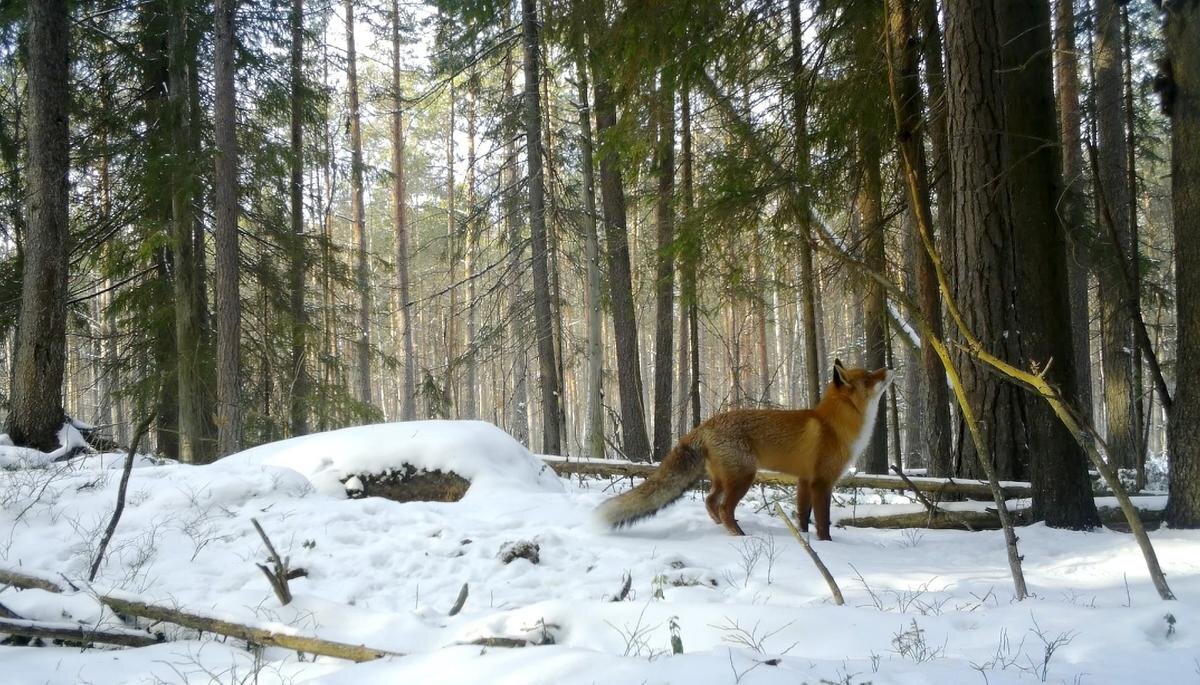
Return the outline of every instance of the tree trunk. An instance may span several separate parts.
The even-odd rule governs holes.
[[[234,13],[237,0],[216,0],[215,11],[214,83],[215,87],[214,131],[217,147],[215,158],[215,218],[214,227],[216,262],[217,364],[217,419],[218,433],[217,456],[224,456],[239,451],[241,441],[241,418],[240,387],[244,380],[240,376],[240,357],[239,353],[241,305],[239,291],[240,266],[237,228],[238,214],[238,166],[236,136],[234,43],[235,35]]]
[[[804,372],[808,406],[815,406],[819,401],[822,388],[819,369],[822,361],[819,356],[819,325],[817,321],[817,288],[811,237],[812,213],[808,190],[810,167],[807,121],[808,102],[803,57],[803,31],[800,14],[800,0],[788,0],[790,24],[791,62],[791,106],[795,138],[794,142],[797,188],[793,194],[797,205],[794,210],[799,245],[800,275],[801,325],[804,331]]]
[[[393,324],[396,336],[402,341],[398,346],[397,353],[402,355],[403,371],[400,418],[407,421],[416,419],[416,357],[414,341],[412,305],[410,301],[410,288],[405,178],[405,143],[403,123],[403,102],[400,79],[401,74],[400,51],[401,45],[399,0],[392,0],[392,46],[392,71],[391,78],[393,105],[391,120],[393,216],[395,243],[395,279],[396,283]]]
[[[870,269],[882,273],[886,272],[885,235],[883,221],[881,163],[882,150],[879,137],[864,126],[858,132],[858,154],[862,176],[860,181],[859,208],[861,215],[861,229],[864,240],[864,260]],[[863,306],[865,333],[864,366],[870,370],[886,367],[887,347],[887,302],[885,293],[880,285],[864,277],[865,295]],[[876,408],[877,415],[872,435],[860,462],[865,472],[879,474],[888,473],[887,403],[881,401]]]
[[[1134,249],[1129,217],[1128,172],[1124,106],[1120,6],[1116,0],[1097,0],[1095,46],[1096,69],[1094,90],[1096,101],[1095,119],[1098,142],[1097,197],[1099,221],[1107,221],[1110,216],[1120,243],[1114,246],[1111,240],[1102,240],[1096,254],[1101,331],[1103,383],[1106,421],[1106,437],[1111,457],[1119,468],[1132,468],[1136,460],[1137,431],[1134,406],[1136,401],[1133,383],[1134,344],[1130,313],[1123,300],[1123,275],[1120,260],[1125,259],[1132,270]]]
[[[603,374],[601,271],[597,232],[593,145],[590,107],[588,103],[588,85],[585,65],[582,59],[577,63],[577,85],[579,102],[580,146],[582,169],[583,236],[585,249],[587,330],[586,354],[588,367],[587,386],[587,416],[584,434],[584,456],[592,458],[603,458],[605,454],[604,429],[603,421],[604,415],[602,390]]]
[[[1018,330],[1012,294],[1016,289],[1010,205],[1005,172],[1005,124],[997,8],[985,0],[957,0],[948,2],[946,36],[949,58],[948,117],[949,130],[952,222],[957,233],[957,254],[953,293],[970,329],[989,347],[988,351],[1008,362],[1019,362],[1019,352],[1014,331]],[[978,414],[983,437],[1000,479],[1020,479],[1028,463],[1028,438],[1025,422],[1024,399],[1017,387],[1002,382],[961,350],[956,354],[969,403]],[[960,475],[981,476],[974,444],[963,440]]]
[[[177,358],[179,458],[186,463],[206,463],[212,459],[214,450],[210,409],[204,394],[205,361],[203,351],[204,328],[197,293],[205,285],[198,278],[194,237],[193,201],[196,178],[193,160],[198,151],[192,148],[189,111],[189,79],[194,76],[188,72],[188,14],[183,0],[172,0],[169,12],[168,47],[168,124],[171,136],[173,158],[170,171],[171,201],[171,219]]]
[[[509,300],[508,324],[512,358],[513,395],[509,403],[511,409],[510,430],[519,443],[530,446],[529,397],[527,380],[528,362],[527,338],[525,328],[526,314],[522,295],[526,290],[521,278],[522,270],[520,266],[525,249],[517,216],[518,211],[516,170],[517,166],[517,153],[514,141],[516,130],[509,130],[505,136],[504,191],[505,210],[504,214],[509,252],[507,269],[513,276],[508,292]],[[514,101],[513,82],[514,70],[511,52],[506,50],[504,58],[504,87],[507,101]]]
[[[658,184],[657,211],[657,246],[655,288],[656,314],[654,378],[653,454],[656,459],[664,458],[673,443],[672,409],[673,359],[674,269],[675,209],[674,205],[675,185],[675,117],[674,113],[675,83],[671,70],[663,69],[657,105],[658,141],[656,153]]]
[[[1169,425],[1170,445],[1169,495],[1166,520],[1173,527],[1200,528],[1200,386],[1193,381],[1200,376],[1200,5],[1193,3],[1172,3],[1167,13],[1165,29],[1169,66],[1168,79],[1160,86],[1165,108],[1171,118],[1171,168],[1175,253],[1177,336],[1177,389]]]
[[[522,0],[522,31],[524,51],[524,74],[525,78],[524,113],[528,174],[531,245],[533,261],[535,333],[537,341],[543,422],[543,451],[548,454],[560,454],[562,446],[559,430],[560,397],[551,316],[551,295],[549,278],[544,199],[545,195],[541,150],[541,111],[539,101],[539,78],[540,58],[535,0]]]
[[[700,381],[699,306],[697,287],[697,269],[701,253],[701,241],[700,228],[692,223],[694,208],[694,186],[690,91],[685,83],[681,99],[682,149],[682,171],[684,217],[688,237],[681,270],[682,287],[681,292],[682,306],[687,307],[688,333],[690,340],[691,361],[690,386],[688,397],[691,406],[692,426],[698,426],[701,422],[701,408],[699,386]]]
[[[467,324],[464,351],[466,358],[465,386],[463,390],[461,417],[467,419],[478,419],[478,364],[477,357],[478,315],[476,297],[476,282],[474,271],[480,225],[477,207],[475,138],[476,134],[476,105],[478,98],[479,74],[472,72],[468,79],[467,117],[467,138],[468,146],[466,180],[466,218],[463,263],[467,289],[466,304]]]
[[[455,81],[452,75],[448,83],[449,114],[447,118],[446,139],[446,218],[447,222],[446,243],[446,258],[448,270],[448,306],[444,321],[445,398],[450,412],[449,418],[455,418],[459,409],[458,396],[459,387],[456,381],[459,352],[458,317],[458,277],[457,273],[458,259],[458,235],[455,178],[455,143],[457,104]]]
[[[624,191],[619,159],[612,149],[603,149],[599,162],[603,215],[606,237],[608,270],[614,333],[616,340],[617,374],[625,457],[634,461],[650,461],[652,456],[645,423],[638,338],[634,307]],[[598,135],[603,138],[617,123],[615,99],[604,72],[593,68],[593,90]]]
[[[359,101],[355,40],[354,0],[345,0],[347,79],[349,129],[351,151],[350,188],[351,202],[350,206],[353,249],[356,258],[355,277],[359,298],[357,313],[358,337],[355,347],[355,390],[357,399],[364,405],[372,405],[370,354],[370,278],[365,220],[362,142]]]
[[[1049,0],[1008,0],[1000,8],[1000,28],[1005,89],[1006,167],[1012,202],[1012,240],[1017,252],[1015,294],[1021,355],[1025,369],[1049,365],[1045,377],[1068,398],[1078,398],[1067,268],[1068,243],[1066,229],[1059,219],[1057,203],[1063,195],[1052,76],[1053,61]],[[1033,487],[1032,514],[1052,527],[1086,529],[1099,525],[1087,470],[1087,457],[1066,428],[1045,402],[1026,402],[1024,415],[1029,435],[1029,479]]]
[[[27,126],[29,148],[27,162],[27,225],[23,243],[24,265],[10,410],[6,427],[14,443],[50,452],[59,446],[57,434],[64,421],[62,388],[65,362],[69,231],[68,216],[69,192],[69,34],[71,18],[67,3],[63,0],[28,3],[28,79]]]
[[[292,437],[309,433],[308,414],[311,406],[310,385],[307,363],[307,332],[309,323],[305,303],[305,281],[307,273],[307,247],[304,235],[304,210],[303,203],[304,181],[303,109],[304,89],[303,61],[304,41],[304,0],[293,0],[289,21],[291,30],[290,71],[290,217],[293,240],[291,245],[289,281],[291,320],[291,353],[290,362],[292,378],[289,409],[289,431]]]
[[[1088,424],[1092,423],[1093,406],[1088,299],[1089,289],[1090,251],[1094,241],[1085,214],[1083,187],[1085,179],[1083,153],[1081,143],[1081,118],[1079,100],[1078,56],[1075,41],[1075,14],[1072,0],[1057,0],[1055,28],[1055,70],[1060,133],[1063,151],[1062,162],[1064,185],[1060,215],[1065,226],[1068,243],[1067,271],[1074,360],[1076,409]]]

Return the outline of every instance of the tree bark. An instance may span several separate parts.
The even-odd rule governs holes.
[[[239,211],[238,196],[238,163],[236,137],[234,44],[236,0],[215,0],[214,82],[215,90],[214,130],[217,147],[215,158],[215,218],[214,227],[216,262],[217,364],[217,420],[218,433],[217,456],[224,456],[239,451],[241,442],[241,411],[240,386],[244,380],[240,376],[240,327],[241,309],[239,283],[240,273],[237,225]]]
[[[351,222],[353,249],[356,258],[355,277],[359,299],[357,311],[358,338],[355,347],[355,397],[364,405],[372,405],[370,353],[370,278],[365,220],[362,142],[355,40],[354,0],[345,0],[347,79],[349,131],[351,151],[350,187],[351,201]]]
[[[537,340],[543,421],[543,451],[548,454],[559,454],[562,448],[559,417],[561,409],[551,316],[551,296],[549,278],[545,215],[545,193],[541,149],[541,111],[539,101],[539,78],[540,58],[535,0],[522,0],[522,31],[524,51],[524,74],[525,78],[524,113],[528,174],[531,245],[533,261],[535,332]]]
[[[1170,67],[1160,85],[1165,107],[1171,118],[1171,173],[1175,250],[1177,336],[1177,388],[1169,424],[1170,452],[1169,497],[1165,520],[1173,527],[1200,528],[1200,387],[1193,381],[1200,376],[1200,5],[1193,3],[1170,3],[1165,24],[1166,44]]]
[[[956,231],[958,256],[954,275],[955,298],[965,317],[967,326],[997,357],[1012,363],[1020,358],[1015,334],[1018,328],[1012,295],[1016,289],[1010,203],[1006,181],[1005,126],[997,6],[985,0],[958,0],[948,2],[946,36],[949,58],[948,110],[952,221]],[[1021,478],[1028,463],[1028,437],[1024,417],[1024,401],[1019,389],[998,380],[965,352],[956,353],[969,404],[978,412],[982,436],[1000,479]],[[963,441],[960,474],[978,477],[980,470],[973,442]]]
[[[1007,173],[1012,202],[1012,240],[1017,252],[1015,297],[1019,323],[1019,345],[1024,367],[1042,369],[1048,381],[1059,387],[1065,397],[1078,398],[1067,267],[1068,239],[1066,228],[1059,218],[1057,205],[1062,195],[1060,147],[1055,118],[1049,0],[1007,0],[1000,9],[1000,30],[1004,66]],[[1029,478],[1033,486],[1032,513],[1053,528],[1088,529],[1099,525],[1087,469],[1086,455],[1045,402],[1026,402],[1024,416],[1029,434]]]
[[[1101,332],[1103,381],[1107,443],[1118,468],[1132,468],[1136,462],[1137,430],[1135,422],[1135,390],[1133,386],[1134,341],[1132,335],[1131,316],[1123,300],[1121,259],[1125,259],[1132,270],[1134,247],[1129,219],[1128,170],[1126,142],[1120,7],[1117,0],[1096,0],[1095,69],[1096,128],[1098,141],[1097,202],[1107,206],[1107,214],[1102,208],[1097,213],[1102,222],[1110,215],[1119,241],[1119,246],[1107,240],[1101,242],[1096,254]]]
[[[188,11],[183,0],[170,0],[168,11],[168,124],[173,158],[170,169],[172,251],[173,255],[172,272],[175,294],[175,328],[179,458],[186,463],[206,463],[212,459],[215,447],[210,407],[206,401],[205,385],[204,324],[197,290],[204,288],[196,267],[193,207],[197,179],[193,160],[196,154],[190,133],[189,80],[195,76],[189,73]]]
[[[1062,162],[1064,185],[1059,214],[1065,226],[1068,245],[1067,272],[1073,347],[1077,408],[1088,423],[1092,423],[1093,405],[1088,296],[1089,290],[1090,253],[1094,239],[1086,219],[1083,188],[1085,178],[1082,145],[1077,48],[1075,44],[1076,26],[1073,0],[1056,0],[1055,39],[1055,71],[1060,133],[1063,151]]]
[[[657,213],[657,247],[655,284],[656,318],[654,361],[653,454],[658,460],[665,456],[673,444],[672,406],[673,362],[674,289],[675,191],[675,113],[675,79],[668,67],[662,73],[657,105],[658,137],[656,155],[658,182]]]
[[[603,397],[602,393],[603,369],[601,275],[596,216],[593,140],[588,92],[588,79],[584,62],[581,58],[577,64],[577,84],[579,103],[580,146],[582,173],[583,234],[585,251],[587,330],[586,352],[588,373],[587,380],[587,415],[584,436],[584,456],[601,459],[605,454]]]
[[[467,138],[468,146],[466,180],[466,209],[465,240],[463,257],[464,271],[463,275],[467,282],[466,309],[467,321],[464,350],[466,364],[462,402],[461,417],[467,419],[478,419],[478,361],[477,357],[478,315],[476,296],[476,281],[474,272],[480,226],[477,207],[475,138],[476,134],[476,106],[479,96],[479,73],[472,72],[468,77],[467,118]]]
[[[682,151],[681,167],[684,220],[687,227],[688,238],[681,268],[681,303],[687,310],[688,333],[690,337],[691,367],[688,400],[691,406],[691,424],[694,428],[701,423],[701,407],[699,387],[700,380],[699,299],[697,288],[697,269],[701,253],[701,241],[700,228],[692,222],[694,211],[694,185],[690,90],[685,82],[681,99]]]
[[[503,213],[505,222],[509,253],[507,268],[512,277],[508,293],[509,304],[508,321],[510,344],[512,348],[512,366],[513,394],[509,404],[511,409],[510,430],[518,442],[530,446],[529,397],[527,380],[528,360],[527,337],[525,327],[526,314],[523,299],[524,291],[521,264],[525,250],[520,225],[517,219],[518,208],[516,189],[517,150],[514,141],[516,130],[509,130],[505,136],[504,191],[505,208]],[[504,87],[507,101],[514,101],[513,81],[514,71],[511,51],[506,51],[504,58]]]
[[[27,224],[23,242],[24,265],[20,309],[16,335],[15,368],[7,430],[14,443],[50,452],[59,446],[57,434],[64,421],[62,386],[65,367],[69,228],[68,219],[69,189],[69,35],[71,16],[66,0],[48,0],[27,4],[28,37],[27,168]]]
[[[303,193],[304,189],[303,105],[305,94],[303,67],[304,43],[304,0],[293,0],[289,20],[291,32],[290,61],[290,166],[289,194],[292,241],[290,253],[289,285],[291,318],[291,353],[290,362],[292,378],[289,408],[289,431],[292,436],[304,435],[309,432],[308,413],[311,405],[309,376],[307,362],[307,332],[309,324],[305,303],[305,282],[308,267],[304,225]]]
[[[395,336],[401,340],[397,353],[403,356],[403,372],[400,417],[407,422],[416,418],[416,357],[414,339],[412,305],[410,301],[410,281],[409,270],[405,164],[405,146],[400,54],[401,45],[399,0],[392,0],[391,12],[392,84],[393,109],[391,117],[392,168],[393,180],[392,194],[395,249],[395,279],[396,283],[393,322]]]
[[[858,153],[861,172],[859,199],[859,210],[861,214],[861,229],[864,240],[864,260],[871,269],[883,273],[886,268],[885,239],[882,208],[881,145],[876,133],[861,126],[858,135]],[[870,370],[886,367],[887,346],[887,298],[882,288],[868,279],[861,279],[865,287],[863,307],[865,330],[864,366]],[[872,436],[860,462],[867,473],[888,473],[887,402],[878,402]]]
[[[602,204],[607,250],[608,271],[614,332],[616,340],[618,388],[620,399],[623,446],[626,458],[636,461],[650,461],[652,456],[645,423],[639,350],[633,297],[624,189],[618,154],[610,147],[604,146],[599,160]],[[601,138],[617,124],[615,99],[604,72],[593,67],[593,94],[598,134]]]
[[[790,24],[790,63],[791,77],[790,90],[792,121],[795,128],[794,151],[794,164],[797,186],[793,194],[796,204],[794,210],[799,248],[800,274],[801,325],[804,331],[804,373],[808,406],[815,406],[819,401],[822,387],[819,369],[822,362],[819,353],[820,326],[817,321],[817,289],[811,230],[812,213],[808,191],[810,168],[807,114],[808,103],[803,56],[803,30],[800,13],[800,0],[788,0]]]

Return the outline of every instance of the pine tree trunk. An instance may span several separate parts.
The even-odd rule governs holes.
[[[879,273],[886,273],[885,236],[882,205],[881,144],[876,134],[861,127],[858,134],[859,159],[862,175],[859,198],[859,207],[861,214],[861,229],[864,240],[864,260],[868,268]],[[863,309],[865,329],[864,366],[870,370],[886,367],[888,342],[886,333],[887,321],[886,297],[881,285],[863,278],[865,289]],[[859,463],[867,473],[887,474],[888,466],[887,403],[879,402],[873,434]]]
[[[1175,250],[1177,337],[1178,360],[1176,374],[1179,379],[1169,424],[1170,450],[1169,497],[1165,520],[1173,527],[1200,528],[1200,385],[1194,381],[1200,377],[1200,4],[1192,3],[1172,3],[1167,13],[1165,31],[1171,78],[1164,92],[1164,103],[1171,118],[1171,173]]]
[[[1072,0],[1057,0],[1055,27],[1055,74],[1063,164],[1064,186],[1060,214],[1065,225],[1068,242],[1067,271],[1073,346],[1076,398],[1075,406],[1087,423],[1092,424],[1093,405],[1088,298],[1089,290],[1090,252],[1094,240],[1085,215],[1084,184],[1086,178],[1081,140],[1081,119],[1079,97],[1078,57],[1075,42],[1075,14]]]
[[[796,176],[799,184],[794,194],[798,203],[794,210],[799,245],[800,275],[801,325],[804,331],[804,372],[808,406],[815,406],[819,400],[822,388],[819,369],[822,362],[819,339],[823,338],[817,312],[817,287],[811,232],[812,212],[808,195],[808,183],[810,168],[807,116],[808,107],[803,57],[803,31],[800,14],[800,0],[788,0],[790,23],[791,62],[791,105],[795,138],[795,152]]]
[[[685,243],[686,247],[681,267],[682,279],[681,293],[682,305],[687,308],[688,331],[690,338],[691,363],[690,384],[688,399],[691,406],[691,424],[694,428],[701,423],[700,380],[699,297],[697,287],[697,269],[701,253],[701,241],[700,228],[692,222],[695,202],[694,187],[690,91],[685,83],[681,98],[682,158],[681,162],[683,211],[689,239]]]
[[[584,457],[603,458],[605,454],[603,399],[602,393],[603,373],[601,271],[596,218],[597,214],[594,172],[593,138],[588,93],[587,71],[581,59],[577,65],[577,83],[579,103],[580,147],[582,170],[583,237],[585,250],[587,330],[586,352],[588,369],[587,384],[587,416],[584,434]]]
[[[619,159],[613,151],[603,150],[599,161],[602,204],[607,250],[608,271],[614,332],[616,340],[617,374],[625,458],[635,461],[650,461],[652,456],[646,428],[639,347],[633,297],[625,199]],[[593,92],[598,134],[602,139],[617,123],[615,99],[603,72],[593,68]]]
[[[512,365],[513,395],[509,404],[511,409],[510,430],[518,442],[530,446],[529,396],[527,380],[528,366],[528,350],[525,322],[527,318],[522,295],[526,290],[521,278],[524,245],[517,216],[518,209],[516,168],[517,164],[517,151],[514,143],[515,131],[510,131],[505,135],[504,194],[505,208],[504,213],[509,253],[507,266],[509,273],[514,274],[508,292],[509,305],[508,320],[510,344],[512,348]],[[511,52],[506,50],[504,60],[504,86],[507,101],[514,101],[513,83],[514,71]]]
[[[1010,205],[1005,172],[1005,126],[997,7],[986,0],[955,0],[947,3],[946,38],[949,58],[948,109],[952,221],[956,231],[958,256],[954,275],[954,295],[970,330],[999,357],[1015,364],[1019,359],[1016,336],[1011,333],[1018,330],[1012,294],[1016,289]],[[1028,462],[1028,436],[1024,419],[1024,400],[1018,388],[1000,381],[961,350],[956,355],[967,397],[980,420],[982,433],[1000,479],[1019,479]],[[983,475],[972,443],[963,440],[960,474],[975,477]]]
[[[1110,456],[1120,468],[1132,468],[1136,462],[1137,430],[1134,406],[1136,402],[1133,381],[1134,345],[1130,313],[1123,301],[1123,275],[1120,259],[1124,258],[1132,270],[1134,249],[1129,216],[1128,173],[1123,86],[1120,9],[1117,0],[1097,0],[1095,46],[1096,71],[1094,88],[1096,101],[1095,123],[1098,138],[1097,201],[1097,221],[1106,222],[1111,219],[1120,244],[1114,246],[1111,240],[1102,239],[1095,255],[1100,310],[1103,382],[1106,423],[1106,436]],[[1102,228],[1100,236],[1112,235],[1107,228]]]
[[[656,313],[654,373],[653,456],[659,460],[666,455],[673,442],[672,410],[673,366],[674,271],[673,245],[675,236],[675,154],[674,79],[668,68],[662,73],[657,105],[658,141],[656,155],[658,183],[657,210],[657,246],[655,288]]]
[[[69,226],[68,222],[69,122],[69,36],[71,16],[65,0],[48,0],[28,3],[28,80],[27,131],[29,147],[27,162],[27,225],[23,243],[24,265],[11,400],[6,430],[15,444],[48,451],[58,448],[57,433],[64,421],[62,388],[65,363]]]
[[[1049,0],[1008,0],[1000,8],[1000,29],[1004,66],[1007,175],[1012,202],[1012,240],[1016,250],[1016,303],[1023,368],[1051,364],[1045,375],[1067,398],[1078,398],[1067,268],[1068,245],[1067,232],[1058,215],[1058,203],[1062,195],[1060,144],[1055,118]],[[1029,479],[1032,485],[1032,513],[1053,528],[1090,529],[1100,523],[1093,499],[1086,455],[1046,402],[1025,402],[1025,417],[1029,439]]]
[[[218,433],[217,456],[225,456],[239,450],[241,441],[241,410],[240,387],[244,380],[240,376],[240,358],[239,354],[241,306],[239,291],[240,266],[237,228],[238,214],[238,166],[236,136],[234,47],[235,31],[234,13],[237,0],[216,0],[215,11],[214,83],[215,87],[214,131],[217,147],[215,159],[215,218],[214,227],[216,262],[217,366],[217,421]]]
[[[210,406],[205,400],[204,388],[205,364],[203,350],[204,328],[197,290],[205,286],[198,278],[194,234],[193,202],[195,185],[198,181],[192,161],[196,153],[190,133],[189,99],[188,44],[188,13],[182,0],[172,0],[169,11],[168,48],[168,126],[170,131],[173,159],[170,174],[171,198],[171,221],[175,307],[179,459],[188,463],[206,463],[211,460],[216,446],[212,433]]]
[[[524,113],[528,174],[531,245],[533,261],[535,333],[537,340],[543,423],[543,451],[547,454],[561,454],[562,444],[559,429],[560,398],[551,315],[551,300],[546,233],[544,177],[540,145],[541,139],[541,111],[539,101],[539,78],[540,58],[535,0],[522,0],[522,31],[524,51],[524,74],[525,78]]]
[[[463,263],[467,289],[466,302],[467,323],[464,349],[466,367],[462,400],[462,418],[478,419],[478,366],[477,355],[478,315],[476,299],[476,280],[474,276],[475,261],[480,227],[477,207],[476,186],[476,155],[475,148],[476,126],[476,105],[479,95],[478,91],[479,75],[473,72],[468,79],[467,117],[467,136],[468,146],[466,180],[466,218]]]
[[[393,304],[395,337],[402,341],[396,351],[403,359],[403,371],[400,418],[408,422],[416,418],[416,357],[414,339],[412,305],[410,301],[410,290],[405,164],[405,145],[403,115],[403,102],[400,79],[401,74],[400,51],[401,45],[399,0],[392,0],[391,12],[392,84],[393,109],[391,119],[391,132],[393,185],[392,192],[395,251],[395,299]]]
[[[357,67],[357,56],[355,42],[354,0],[345,0],[347,80],[349,131],[351,151],[350,187],[351,203],[350,207],[353,251],[356,258],[355,277],[359,299],[357,313],[358,338],[355,347],[355,397],[364,405],[372,405],[370,353],[370,278],[365,220],[362,139],[360,118]]]
[[[446,131],[446,217],[447,221],[446,244],[446,258],[448,270],[448,298],[449,302],[444,320],[444,334],[445,396],[449,411],[449,418],[457,418],[460,407],[458,402],[459,386],[456,381],[460,341],[458,331],[458,235],[455,178],[455,143],[457,102],[455,82],[452,76],[448,84],[449,113]]]
[[[303,63],[304,39],[304,0],[293,0],[289,19],[291,32],[290,61],[290,217],[293,240],[291,244],[289,280],[291,323],[291,385],[289,409],[289,431],[292,437],[309,433],[308,414],[311,405],[309,373],[307,363],[307,332],[309,324],[305,303],[305,280],[307,272],[307,247],[304,235],[304,215],[303,198],[304,188],[303,101],[304,86]]]

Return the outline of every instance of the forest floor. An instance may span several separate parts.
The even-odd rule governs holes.
[[[0,682],[35,683],[604,683],[1158,683],[1200,682],[1200,531],[1157,530],[1152,538],[1178,601],[1159,601],[1131,536],[1106,530],[1084,533],[1029,526],[1018,531],[1031,598],[1015,602],[1000,532],[834,529],[834,542],[812,542],[845,593],[846,606],[833,606],[827,586],[785,526],[765,506],[773,491],[756,488],[737,510],[746,538],[732,538],[708,519],[697,492],[631,529],[598,531],[590,515],[595,505],[629,483],[557,478],[505,434],[479,423],[373,426],[278,443],[201,468],[140,458],[132,474],[126,510],[95,584],[75,594],[0,588],[0,604],[24,618],[98,626],[121,623],[95,600],[95,592],[119,592],[200,613],[408,654],[359,664],[268,648],[252,654],[241,642],[159,624],[173,641],[136,649],[0,646]],[[33,468],[11,459],[0,473],[0,567],[53,577],[84,578],[111,512],[120,475],[121,455],[101,455]],[[459,503],[398,503],[376,498],[346,499],[336,488],[347,470],[382,463],[415,443],[418,465],[462,466],[474,484]],[[294,602],[283,608],[257,567],[268,555],[249,519],[258,519],[280,552],[309,574],[291,582]],[[908,511],[916,507],[864,493],[836,508],[835,517]],[[498,559],[502,546],[519,540],[537,543],[539,561]],[[511,649],[463,644],[491,636],[553,643]],[[447,616],[465,582],[470,592],[460,614]],[[623,599],[615,601],[627,573],[632,582]]]

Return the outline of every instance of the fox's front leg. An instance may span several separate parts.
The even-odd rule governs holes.
[[[811,483],[802,479],[797,482],[797,514],[799,530],[803,532],[808,532],[809,528],[809,524],[812,508],[812,494]]]

